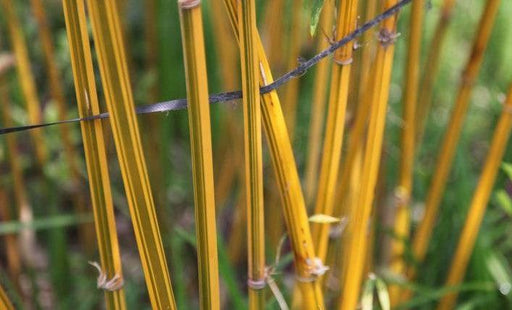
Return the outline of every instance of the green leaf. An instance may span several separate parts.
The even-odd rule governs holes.
[[[501,189],[496,192],[495,197],[496,200],[498,204],[502,209],[508,216],[512,216],[512,200],[508,194],[505,190]]]
[[[324,0],[313,0],[313,2],[311,14],[310,31],[310,35],[313,36],[315,35],[319,20],[322,9],[323,8]]]
[[[512,164],[510,163],[503,162],[501,166],[504,171],[507,175],[509,179],[512,179]]]
[[[373,308],[373,298],[375,283],[375,277],[372,273],[368,278],[364,285],[361,300],[361,306],[362,310],[372,310]]]
[[[390,310],[390,299],[387,287],[384,281],[381,279],[377,277],[375,281],[378,299],[382,310]]]

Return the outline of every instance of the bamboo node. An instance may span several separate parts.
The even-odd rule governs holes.
[[[265,278],[257,280],[254,280],[249,278],[247,281],[248,287],[254,290],[260,290],[265,288],[267,281]]]
[[[395,43],[396,39],[401,35],[400,33],[392,32],[385,28],[383,28],[379,31],[378,36],[378,41],[382,43],[380,44],[385,47],[386,47]]]
[[[109,281],[107,278],[107,274],[103,271],[98,263],[93,261],[94,262],[88,261],[89,264],[97,269],[99,273],[97,280],[97,288],[100,289],[106,290],[111,292],[116,291],[122,289],[123,285],[124,285],[124,281],[121,275],[117,274],[115,274]]]
[[[399,206],[403,206],[409,204],[410,200],[410,195],[406,189],[402,186],[398,186],[395,190],[393,194],[396,204],[394,205]]]
[[[312,277],[308,277],[296,276],[296,277],[299,282],[306,283],[313,282],[319,276],[321,276],[325,274],[329,269],[329,267],[324,265],[321,259],[317,257],[316,257],[312,259],[306,257],[306,264],[308,267],[308,272],[311,276]]]
[[[178,4],[181,9],[190,9],[199,6],[201,2],[201,0],[178,0]]]

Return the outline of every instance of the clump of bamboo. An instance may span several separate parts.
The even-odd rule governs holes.
[[[332,75],[329,98],[326,129],[322,155],[318,189],[314,214],[322,214],[331,215],[333,211],[335,189],[338,175],[345,124],[345,115],[347,103],[351,71],[353,44],[353,40],[336,51],[333,61]],[[350,33],[356,28],[357,20],[357,16],[358,0],[351,0],[349,1],[343,1],[339,6],[337,15],[336,40],[339,40]],[[317,255],[321,260],[325,260],[327,253],[329,237],[329,224],[314,224],[313,229],[314,242]]]
[[[326,58],[317,64],[313,89],[313,97],[311,105],[310,127],[309,128],[307,162],[305,172],[305,198],[308,205],[313,202],[314,196],[317,188],[319,164],[325,107],[327,91],[325,86],[328,84],[329,70],[329,63]],[[323,8],[319,26],[320,30],[325,31],[330,31],[333,25],[334,1],[326,1]],[[317,41],[317,52],[325,50],[329,45],[328,39],[319,35]]]
[[[201,12],[200,0],[179,0],[181,31],[187,83],[188,114],[189,120],[194,188],[195,213],[198,256],[200,295],[200,309],[220,309],[218,269],[217,242],[213,172],[210,114],[209,105],[203,30]]]
[[[495,181],[507,144],[512,128],[512,86],[505,101],[501,116],[495,129],[483,170],[475,192],[471,202],[466,221],[462,230],[456,250],[445,285],[450,286],[458,285],[463,279],[482,221]],[[451,293],[444,296],[441,300],[437,309],[442,310],[454,309],[457,297],[457,293]]]
[[[367,99],[371,108],[366,144],[363,159],[363,167],[361,175],[361,186],[357,201],[358,210],[349,216],[347,229],[350,238],[347,242],[346,253],[350,253],[346,263],[346,271],[342,283],[342,292],[339,302],[339,309],[355,309],[357,304],[365,265],[365,257],[368,245],[367,239],[369,218],[371,213],[380,160],[386,116],[386,111],[393,59],[396,19],[396,15],[384,21],[378,37],[380,42],[377,51],[376,59],[371,73],[370,88],[372,92],[368,95]],[[386,10],[398,1],[388,0],[384,4]]]
[[[464,70],[460,80],[460,86],[453,111],[442,144],[430,187],[427,196],[425,206],[425,214],[417,229],[412,244],[412,248],[415,259],[420,262],[424,259],[438,212],[439,207],[446,184],[463,123],[468,107],[472,89],[481,65],[483,57],[492,29],[500,0],[488,0],[486,4],[485,10],[481,18],[476,38],[472,50],[471,55]],[[413,279],[415,275],[414,267],[410,267],[407,274],[409,279]]]
[[[456,1],[454,0],[445,0],[442,7],[439,21],[435,29],[424,67],[425,68],[418,97],[416,116],[416,130],[417,142],[421,142],[425,126],[426,120],[431,107],[434,86],[439,66],[439,62],[442,49],[445,39],[449,23],[450,23],[454,6]]]
[[[159,229],[144,157],[142,150],[139,130],[135,112],[124,48],[118,7],[116,1],[87,0],[91,20],[96,49],[98,56],[103,87],[105,92],[107,107],[110,114],[110,120],[127,198],[137,243],[151,303],[154,308],[165,309],[176,309],[175,302]]]
[[[256,9],[254,0],[240,1],[238,8],[238,23],[242,80],[244,119],[245,182],[247,209],[248,261],[249,309],[264,309],[265,305],[264,291],[265,283],[265,250],[263,191],[263,177],[261,131],[261,116],[259,86],[259,67],[257,45],[258,41],[256,21]]]
[[[405,270],[404,260],[403,259],[405,251],[405,240],[409,239],[410,223],[410,211],[411,195],[413,183],[413,169],[415,153],[415,118],[418,87],[419,65],[421,53],[421,44],[424,10],[424,0],[418,0],[412,2],[410,18],[408,54],[405,75],[406,81],[404,93],[403,108],[402,138],[401,157],[399,171],[399,182],[395,192],[396,198],[396,210],[394,228],[394,239],[391,245],[391,255],[390,270],[396,274],[402,274]],[[390,296],[392,305],[396,304],[398,300],[400,290],[398,286],[390,286]]]
[[[117,277],[122,284],[122,270],[110,183],[107,164],[108,163],[103,135],[101,120],[81,122],[81,129],[84,146],[91,199],[94,215],[101,270],[108,280]],[[79,114],[82,118],[98,114],[100,110],[98,101],[86,20],[84,1],[63,0],[63,6],[69,44],[73,74]],[[106,309],[125,309],[126,305],[124,293],[124,289],[120,288],[116,290],[105,290]]]
[[[275,90],[267,94],[261,96],[262,119],[269,147],[271,158],[283,205],[283,210],[285,221],[291,242],[294,257],[296,272],[304,302],[304,307],[310,309],[323,309],[324,305],[322,293],[316,276],[324,272],[320,261],[316,258],[308,221],[308,218],[292,149],[279,99]],[[255,46],[258,52],[260,71],[259,86],[267,85],[273,81],[269,65],[259,37],[259,35]],[[239,34],[237,4],[236,0],[224,0],[232,26],[237,39]]]

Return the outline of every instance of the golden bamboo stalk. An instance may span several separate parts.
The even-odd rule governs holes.
[[[451,267],[446,281],[445,286],[454,286],[460,284],[464,277],[475,243],[481,224],[495,181],[507,144],[512,128],[512,88],[511,86],[499,120],[495,130],[493,136],[484,166],[476,190],[472,199],[467,218],[461,233],[454,257],[453,256]],[[454,308],[458,294],[455,292],[446,295],[442,298],[437,308],[439,310],[446,310]]]
[[[95,221],[96,232],[101,268],[107,278],[111,279],[117,276],[122,283],[122,268],[115,219],[107,160],[101,120],[80,122],[84,147],[91,199]],[[75,88],[79,114],[81,118],[99,114],[100,110],[97,95],[94,72],[86,20],[84,1],[63,0],[63,6],[70,52]],[[124,289],[120,288],[112,291],[105,290],[106,309],[126,309]]]
[[[19,281],[19,277],[21,273],[21,259],[18,244],[18,239],[15,233],[6,234],[3,238],[4,248],[7,264],[7,269],[10,281],[15,286],[17,291],[21,292]],[[0,219],[3,221],[11,221],[13,218],[11,211],[9,207],[11,204],[9,203],[8,194],[4,189],[0,189]]]
[[[455,5],[456,0],[444,0],[439,21],[435,29],[424,67],[424,71],[418,97],[416,116],[416,142],[418,143],[422,141],[423,133],[425,129],[425,126],[432,103],[433,91],[439,66],[439,62],[448,27],[451,21],[453,9]]]
[[[313,97],[311,107],[311,114],[308,141],[308,150],[306,167],[305,172],[305,198],[308,205],[313,202],[317,187],[322,133],[323,129],[326,98],[327,94],[326,87],[328,83],[330,65],[326,58],[316,65],[316,72],[313,90]],[[326,1],[322,10],[319,27],[322,31],[330,31],[333,25],[334,1]],[[322,51],[329,47],[329,43],[328,39],[319,35],[317,39],[317,52]]]
[[[410,207],[413,182],[413,170],[415,154],[415,130],[416,122],[415,117],[418,88],[419,66],[421,54],[421,45],[423,25],[424,7],[424,0],[417,0],[412,2],[410,17],[409,38],[407,61],[406,68],[403,107],[402,140],[401,155],[398,186],[395,190],[396,208],[394,227],[394,237],[391,244],[391,255],[390,270],[394,273],[400,275],[405,272],[404,254],[406,249],[405,242],[409,238],[410,230]],[[400,287],[395,285],[389,286],[391,305],[394,306],[399,302]]]
[[[323,309],[324,305],[322,293],[316,276],[322,271],[322,265],[316,257],[310,231],[306,209],[293,153],[279,99],[275,90],[267,94],[261,96],[262,119],[269,147],[272,162],[283,204],[283,212],[293,251],[297,278],[305,302],[304,307],[308,309]],[[260,85],[267,85],[273,81],[270,69],[259,35],[256,44],[258,52],[260,71]],[[239,31],[236,0],[224,0],[236,38],[238,38]]]
[[[345,117],[349,88],[351,69],[353,45],[353,40],[336,51],[333,61],[332,75],[329,98],[326,129],[322,154],[320,174],[314,214],[321,214],[332,215],[334,203],[335,189],[338,175],[345,124]],[[336,29],[336,42],[356,29],[357,17],[358,0],[352,0],[350,1],[343,1],[339,6],[337,15],[338,17]],[[325,260],[327,254],[330,224],[313,224],[312,229],[316,253],[321,260]]]
[[[248,263],[249,309],[264,309],[265,303],[265,250],[263,187],[263,174],[261,132],[261,113],[259,87],[259,72],[258,51],[256,46],[258,42],[258,32],[256,24],[256,9],[254,0],[241,0],[238,5],[238,17],[241,67],[244,117],[244,141],[245,163],[245,187],[247,210]]]
[[[289,38],[288,43],[288,47],[286,55],[287,62],[286,69],[288,71],[292,70],[297,67],[299,58],[303,32],[302,11],[303,5],[301,0],[295,0],[290,4],[292,7],[291,26],[287,35]],[[283,108],[289,135],[293,145],[297,112],[299,89],[299,79],[293,79],[288,81],[283,90],[282,96]]]
[[[106,101],[118,157],[140,257],[152,306],[159,309],[175,309],[176,307],[161,237],[155,212],[155,208],[142,149],[138,125],[136,117],[125,54],[118,8],[116,1],[88,0],[87,3],[92,23],[93,35],[95,39],[103,87],[106,97]]]
[[[20,22],[16,14],[13,0],[1,0],[0,3],[3,8],[7,26],[10,36],[11,45],[16,59],[16,66],[18,77],[28,112],[29,121],[34,124],[42,123],[42,114],[34,79],[31,71],[31,67],[26,43],[24,39]],[[46,144],[42,142],[44,138],[40,129],[30,131],[40,168],[44,167],[47,157],[47,153]]]
[[[53,40],[42,0],[31,0],[31,4],[32,10],[37,22],[40,40],[42,45],[51,97],[55,102],[59,119],[66,119],[68,115],[68,110],[66,105],[66,101],[61,83],[62,79],[57,66],[53,44]],[[85,198],[82,193],[79,167],[76,159],[78,158],[71,137],[72,132],[69,127],[64,126],[60,126],[60,133],[64,150],[64,159],[70,173],[70,181],[73,190],[72,201],[75,209],[77,213],[86,213]],[[93,253],[95,249],[93,225],[87,224],[80,227],[79,231],[82,244],[88,253]]]
[[[2,286],[0,286],[0,307],[1,309],[10,310],[14,310],[14,307],[8,296],[4,290]]]
[[[426,253],[441,201],[448,177],[463,123],[468,107],[472,89],[480,68],[485,50],[491,33],[495,17],[499,6],[500,0],[488,0],[483,14],[481,18],[476,38],[474,42],[470,57],[460,79],[460,85],[455,104],[441,147],[430,187],[428,191],[425,206],[425,214],[418,227],[412,243],[412,248],[414,256],[418,262],[423,261]],[[415,269],[411,266],[407,273],[408,279],[414,279],[415,275]]]
[[[278,72],[284,69],[284,63],[283,56],[284,56],[282,43],[284,30],[284,20],[283,16],[285,13],[285,8],[286,0],[274,0],[272,1],[268,1],[265,8],[265,19],[263,32],[265,35],[265,45],[268,49],[268,59],[272,68],[277,68]]]
[[[198,255],[200,307],[202,309],[220,309],[216,222],[215,211],[215,202],[213,176],[213,167],[211,137],[211,129],[206,66],[203,31],[200,0],[179,0],[181,33],[187,83],[187,97],[189,105],[188,111],[189,121],[194,189],[195,212]]]
[[[384,21],[378,37],[380,42],[377,52],[375,63],[372,69],[370,84],[369,88],[373,90],[367,97],[371,109],[367,139],[363,159],[363,167],[361,177],[361,186],[357,201],[358,209],[348,220],[348,234],[350,238],[347,242],[347,259],[345,276],[342,280],[342,292],[338,305],[338,309],[355,309],[358,301],[365,263],[365,257],[368,245],[367,241],[369,217],[370,217],[379,167],[386,116],[386,111],[393,59],[395,31],[397,17],[396,15]],[[397,0],[387,0],[384,4],[386,9],[396,4]]]

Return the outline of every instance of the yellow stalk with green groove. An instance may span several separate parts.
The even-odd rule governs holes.
[[[91,200],[94,214],[101,269],[109,280],[117,276],[122,282],[122,269],[110,183],[107,163],[108,163],[103,135],[101,120],[94,120],[80,123],[84,147]],[[101,113],[99,106],[97,95],[93,65],[86,19],[84,1],[63,0],[63,7],[70,52],[74,82],[79,114],[83,118]],[[112,291],[105,290],[106,309],[126,309],[124,289],[120,289]]]
[[[265,248],[263,192],[262,137],[259,85],[259,63],[257,46],[258,40],[258,33],[256,23],[256,13],[255,0],[241,0],[238,5],[238,21],[243,98],[244,120],[245,185],[245,190],[247,210],[248,261],[249,309],[265,309],[265,298],[264,289],[266,284],[265,271]]]
[[[58,69],[54,49],[53,39],[42,0],[31,0],[31,6],[38,25],[39,36],[42,46],[45,61],[49,87],[51,96],[56,105],[59,119],[66,119],[68,114],[64,92],[61,83],[62,79]],[[76,213],[86,213],[86,202],[81,189],[81,184],[80,173],[77,160],[77,154],[73,144],[71,136],[72,130],[70,126],[59,126],[62,143],[64,150],[64,159],[70,173],[70,181],[73,191],[72,200]],[[93,253],[95,250],[93,225],[88,224],[79,226],[79,231],[82,244],[88,253]]]
[[[391,244],[391,256],[390,269],[394,274],[404,275],[406,267],[404,261],[404,256],[406,249],[406,242],[409,238],[410,230],[410,209],[413,180],[413,170],[415,154],[416,136],[415,130],[416,122],[416,107],[418,88],[419,66],[420,60],[424,10],[424,0],[417,0],[412,2],[411,7],[407,61],[405,75],[406,81],[404,89],[404,94],[402,106],[403,114],[401,155],[398,186],[395,190],[396,212],[394,226],[394,237]],[[391,305],[396,305],[399,301],[400,288],[394,284],[390,289]]]
[[[220,309],[217,241],[214,188],[210,114],[203,30],[200,0],[179,0],[181,31],[186,77],[188,107],[194,191],[196,229],[198,256],[200,309]]]
[[[328,107],[326,129],[322,154],[320,174],[315,206],[314,214],[321,214],[332,215],[337,182],[345,124],[345,117],[349,88],[351,71],[353,44],[353,40],[336,51],[334,55]],[[356,28],[357,18],[358,0],[342,1],[337,11],[336,41],[351,33]],[[328,246],[330,225],[326,223],[315,223],[312,228],[316,253],[322,261],[326,259]]]
[[[366,140],[363,158],[363,166],[361,176],[361,185],[357,201],[358,208],[348,219],[347,233],[350,237],[345,248],[348,256],[346,263],[346,271],[344,277],[341,281],[342,292],[338,304],[338,309],[347,310],[355,309],[357,305],[365,266],[368,244],[367,238],[369,221],[372,208],[379,169],[383,138],[385,126],[387,105],[393,59],[396,21],[398,17],[395,15],[384,21],[378,35],[379,43],[375,62],[371,70],[369,87],[372,91],[366,99],[371,110],[368,128],[368,135]],[[384,10],[396,4],[397,0],[385,0]]]
[[[460,79],[460,85],[451,117],[448,123],[448,127],[445,133],[437,161],[435,170],[432,177],[432,181],[427,194],[425,205],[425,213],[418,227],[412,242],[412,249],[414,257],[418,262],[422,262],[425,256],[432,233],[441,200],[444,192],[455,153],[458,140],[461,132],[464,119],[467,112],[474,83],[478,74],[493,26],[500,2],[500,0],[488,0],[486,4],[484,12],[481,18],[476,38],[474,42],[470,57]],[[408,279],[414,279],[415,275],[415,270],[412,265],[407,272]]]
[[[110,116],[110,120],[125,190],[135,235],[151,303],[153,308],[164,309],[176,309],[175,302],[156,214],[144,156],[142,149],[140,135],[133,100],[123,41],[118,7],[116,1],[88,0],[88,11],[91,17],[94,39],[107,106]]]
[[[303,298],[305,309],[324,309],[323,297],[317,277],[322,271],[322,264],[316,257],[309,226],[307,214],[296,165],[280,102],[276,90],[261,96],[261,106],[263,126],[265,130],[272,162],[282,200],[284,216],[294,256],[295,270]],[[273,80],[269,65],[259,35],[256,44],[258,54],[260,73],[259,82],[261,86],[270,84]],[[237,0],[224,0],[235,35],[238,39],[239,32],[237,6]]]
[[[449,287],[459,285],[465,276],[466,270],[473,251],[476,240],[489,200],[502,159],[505,152],[512,128],[512,86],[507,97],[499,120],[495,129],[485,163],[475,192],[473,196],[465,223],[461,233],[457,247],[445,285]],[[437,310],[445,310],[454,309],[457,297],[457,292],[446,294],[441,300]]]
[[[326,98],[327,94],[326,87],[328,83],[329,73],[329,61],[325,59],[316,64],[315,79],[313,89],[313,97],[311,105],[311,113],[308,140],[308,150],[306,167],[305,172],[305,198],[308,205],[313,202],[317,187],[319,162],[321,151],[322,132],[323,130]],[[319,25],[320,31],[328,31],[332,28],[334,17],[334,2],[329,0],[324,2]],[[317,43],[317,52],[322,51],[329,47],[329,40],[318,34]]]

